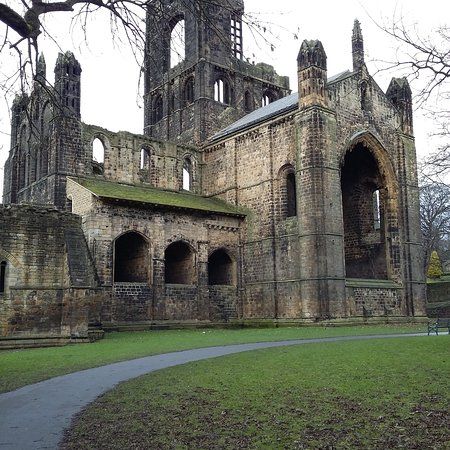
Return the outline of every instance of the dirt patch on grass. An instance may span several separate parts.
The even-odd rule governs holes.
[[[413,406],[405,413],[401,413],[397,405],[386,405],[383,411],[373,409],[354,399],[333,395],[323,398],[323,392],[313,392],[293,396],[287,391],[284,397],[269,398],[263,409],[258,401],[256,406],[249,399],[233,407],[223,401],[223,392],[198,387],[183,395],[166,395],[159,398],[137,400],[125,408],[119,403],[110,401],[109,396],[100,399],[77,417],[72,427],[65,436],[61,449],[184,449],[245,449],[268,448],[299,449],[346,449],[354,448],[377,449],[391,449],[395,448],[420,449],[444,448],[449,439],[450,417],[446,409],[431,406],[428,399]]]

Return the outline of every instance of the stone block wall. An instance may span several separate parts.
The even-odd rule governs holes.
[[[0,260],[6,261],[6,271],[5,290],[0,295],[0,334],[4,336],[14,335],[33,336],[41,335],[56,336],[86,335],[89,300],[95,292],[95,275],[93,267],[85,264],[89,259],[81,228],[81,219],[73,214],[59,212],[54,208],[18,205],[0,206]],[[76,237],[78,232],[79,242],[75,245],[79,250],[78,254],[68,251],[66,238],[67,233]],[[77,288],[81,276],[83,287]],[[91,286],[86,286],[88,279]]]

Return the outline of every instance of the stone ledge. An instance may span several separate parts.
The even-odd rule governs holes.
[[[357,288],[392,289],[403,289],[403,286],[391,280],[366,279],[350,278],[346,278],[345,283],[346,287]]]

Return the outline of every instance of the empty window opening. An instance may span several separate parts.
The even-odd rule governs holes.
[[[235,270],[234,264],[231,258],[225,250],[220,249],[213,252],[210,256],[208,260],[208,285],[236,285],[236,281]]]
[[[381,221],[380,202],[380,192],[381,191],[377,190],[373,192],[373,220],[374,230],[379,230],[381,225]]]
[[[154,100],[153,105],[153,123],[155,124],[163,119],[163,99],[161,95],[157,95]]]
[[[190,285],[194,284],[195,269],[194,254],[191,248],[184,242],[179,241],[169,245],[165,251],[165,283],[170,284],[181,284]]]
[[[105,150],[103,142],[98,138],[93,139],[92,148],[92,157],[93,161],[97,163],[102,164],[104,163]]]
[[[286,213],[287,217],[293,217],[297,215],[296,187],[295,172],[289,172],[286,177]]]
[[[175,25],[172,29],[171,33],[170,44],[170,67],[172,68],[182,62],[185,58],[185,20],[181,18]]]
[[[184,92],[184,101],[185,105],[189,105],[193,103],[194,101],[194,89],[195,87],[194,82],[194,78],[190,77],[187,81],[185,85]]]
[[[148,149],[144,148],[141,149],[140,158],[140,169],[143,170],[149,170],[150,164],[150,153]]]
[[[368,88],[367,82],[363,82],[361,85],[361,109],[363,110],[367,110],[367,86]]]
[[[183,164],[183,175],[182,180],[183,190],[190,191],[192,190],[192,164],[190,159],[189,158],[185,158]]]
[[[116,239],[114,246],[114,282],[121,282],[148,283],[149,263],[148,244],[145,238],[137,232],[129,232]]]
[[[161,95],[157,95],[155,99],[154,98],[153,109],[153,123],[156,123],[160,121],[163,117],[163,100]]]
[[[6,280],[6,269],[7,265],[6,261],[2,261],[0,264],[0,293],[4,293],[5,292]]]
[[[251,112],[253,109],[253,99],[251,93],[248,91],[246,91],[244,95],[244,108],[246,112]]]
[[[385,212],[384,191],[387,183],[380,171],[378,163],[370,150],[362,144],[358,144],[346,154],[341,173],[341,182],[343,209],[345,260],[346,276],[350,278],[387,279],[388,274],[387,267],[387,241],[383,224]]]
[[[214,87],[214,97],[215,101],[228,105],[228,103],[229,105],[231,100],[230,89],[229,83],[225,80],[221,78],[220,78],[215,82]]]
[[[262,107],[264,107],[270,104],[271,102],[270,97],[266,94],[264,94],[262,98]]]
[[[232,55],[237,58],[242,59],[243,57],[242,33],[242,20],[238,17],[233,15],[231,18],[231,33]]]

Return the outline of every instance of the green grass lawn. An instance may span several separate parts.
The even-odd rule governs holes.
[[[387,449],[396,448],[419,449],[448,449],[450,440],[450,400],[448,384],[449,362],[449,336],[313,344],[249,352],[193,363],[164,370],[123,383],[88,407],[76,420],[66,437],[63,449],[235,449],[239,448],[252,449]]]
[[[250,342],[334,336],[380,334],[403,332],[423,332],[427,326],[421,324],[414,325],[387,326],[319,327],[304,327],[222,330],[218,329],[206,330],[156,331],[141,332],[107,333],[105,339],[92,344],[79,344],[62,347],[6,351],[0,352],[0,392],[6,392],[31,383],[79,370],[149,355],[181,350],[211,346]]]

